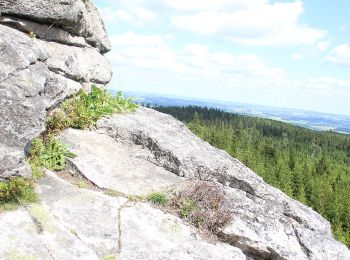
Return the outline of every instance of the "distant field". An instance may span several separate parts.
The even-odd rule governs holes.
[[[183,106],[194,105],[203,107],[216,108],[228,112],[265,118],[286,122],[296,125],[319,131],[333,131],[350,134],[350,116],[336,115],[316,112],[282,108],[267,107],[265,106],[241,103],[233,102],[189,98],[185,97],[167,96],[156,94],[135,92],[126,92],[125,95],[135,97],[136,102],[153,106],[157,105],[168,106]]]

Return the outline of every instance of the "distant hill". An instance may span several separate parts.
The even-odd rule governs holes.
[[[350,134],[350,116],[339,115],[292,109],[271,107],[235,102],[191,98],[150,93],[136,92],[126,92],[125,95],[136,97],[135,101],[139,103],[148,104],[152,106],[158,105],[165,106],[183,106],[194,105],[204,107],[217,108],[227,112],[237,113],[240,114],[272,119],[293,124],[315,130],[322,131],[334,131],[336,132]]]

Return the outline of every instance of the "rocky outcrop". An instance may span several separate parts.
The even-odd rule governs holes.
[[[0,2],[0,9],[2,16],[3,23],[14,27],[26,32],[34,32],[40,39],[53,40],[66,44],[77,45],[89,45],[99,49],[101,53],[105,53],[112,49],[102,20],[97,10],[90,0],[35,0],[31,1],[21,0],[4,0]]]
[[[102,54],[110,50],[110,44],[102,22],[96,9],[90,1],[73,0],[59,1],[54,0],[50,1],[42,0],[31,1],[11,0],[1,0],[0,5],[0,107],[0,130],[1,134],[0,147],[0,180],[15,175],[30,176],[30,171],[25,161],[25,151],[30,141],[44,130],[44,126],[46,111],[54,107],[60,102],[83,87],[87,88],[92,84],[105,85],[110,81],[112,74],[111,66],[108,61]]]
[[[0,259],[258,259],[350,259],[350,252],[345,246],[333,239],[329,223],[313,210],[293,200],[280,191],[267,184],[246,166],[223,151],[214,148],[191,133],[186,126],[172,117],[146,108],[139,108],[136,113],[119,114],[99,120],[95,129],[83,130],[66,129],[59,137],[77,157],[68,160],[67,170],[57,174],[47,171],[45,177],[36,182],[36,190],[40,198],[38,202],[9,212],[0,212]],[[25,153],[31,140],[45,130],[45,117],[48,111],[81,88],[88,89],[93,84],[103,86],[110,81],[112,74],[110,65],[103,55],[111,49],[102,21],[90,0],[0,0],[0,181],[16,175],[30,176],[31,172],[25,160]],[[136,199],[134,195],[146,195],[154,191],[174,191],[190,180],[214,181],[222,192],[233,217],[217,235],[221,242],[210,240],[194,227],[168,212]]]
[[[137,158],[153,164],[175,175],[183,178],[211,180],[220,183],[229,201],[234,217],[230,224],[219,235],[228,243],[241,249],[246,255],[255,259],[350,259],[350,251],[342,244],[334,240],[331,231],[329,222],[324,219],[310,208],[290,198],[280,191],[267,184],[251,170],[225,152],[212,147],[191,133],[187,127],[172,117],[146,108],[141,108],[134,114],[122,114],[102,119],[97,124],[97,132],[110,136],[120,145],[126,147]],[[134,164],[134,169],[139,168],[138,164]]]

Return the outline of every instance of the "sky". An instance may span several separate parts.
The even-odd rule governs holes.
[[[344,0],[269,0],[106,0],[93,0],[99,10],[104,21],[112,44],[112,51],[107,55],[114,69],[114,76],[109,88],[115,90],[150,92],[171,95],[220,100],[308,110],[346,115],[350,115],[350,0]]]

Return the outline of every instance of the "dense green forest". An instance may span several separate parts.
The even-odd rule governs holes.
[[[268,183],[282,190],[290,196],[311,207],[331,222],[334,236],[350,248],[350,136],[331,132],[318,132],[272,120],[238,115],[217,110],[192,106],[186,107],[155,107],[159,111],[170,114],[182,121],[197,135],[214,146],[224,150],[234,157],[236,157],[262,177]]]

